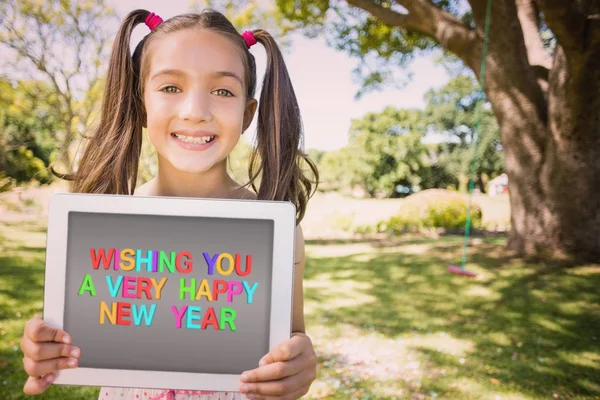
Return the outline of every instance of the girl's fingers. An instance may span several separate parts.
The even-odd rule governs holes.
[[[72,358],[62,357],[41,361],[35,361],[30,358],[25,357],[23,361],[25,370],[30,377],[37,377],[47,375],[59,370],[74,368],[78,367],[78,358]]]
[[[310,385],[314,379],[314,371],[310,370],[304,370],[296,375],[277,380],[267,382],[251,383],[246,383],[242,385],[242,392],[249,394],[268,396],[279,396],[278,398],[288,395],[290,393],[295,393]]]
[[[43,377],[34,377],[32,376],[28,377],[23,389],[23,392],[28,395],[37,395],[43,393],[49,386],[54,379],[55,378],[54,374],[49,374]]]
[[[306,360],[301,356],[290,361],[282,362],[276,362],[259,367],[253,370],[244,372],[241,378],[243,382],[262,382],[278,380],[297,374],[305,367]]]
[[[34,361],[42,361],[57,358],[62,356],[65,357],[74,357],[76,358],[80,356],[80,349],[74,346],[58,343],[51,342],[37,343],[27,339],[23,339],[21,347],[25,357],[31,358]]]
[[[32,342],[55,342],[70,343],[72,338],[64,331],[60,329],[52,327],[44,322],[39,316],[36,316],[28,321],[25,328],[25,334]]]

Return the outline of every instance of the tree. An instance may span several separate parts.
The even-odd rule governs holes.
[[[48,169],[52,154],[53,146],[51,135],[56,128],[57,123],[49,106],[44,102],[39,101],[39,97],[52,98],[52,91],[48,86],[38,82],[19,82],[14,85],[6,80],[0,78],[0,181],[9,180],[17,183],[35,180],[41,183],[48,183],[51,179],[51,175]],[[43,91],[43,97],[39,91],[34,97],[30,95],[34,89]],[[9,185],[0,184],[4,188],[9,188]]]
[[[103,1],[89,0],[79,1],[65,0],[48,2],[29,0],[8,0],[0,3],[0,43],[13,51],[14,56],[8,57],[0,64],[3,68],[4,74],[18,80],[27,80],[38,82],[38,86],[30,88],[30,96],[52,93],[52,95],[41,99],[51,106],[54,116],[59,122],[57,131],[51,133],[59,148],[59,157],[65,172],[72,172],[72,162],[69,150],[78,133],[83,134],[97,112],[100,105],[103,81],[103,67],[110,36],[106,28],[113,21],[114,13]],[[49,84],[54,92],[42,91],[40,85]]]
[[[477,132],[478,115],[477,108],[480,101],[479,91],[475,81],[468,74],[456,77],[441,88],[429,90],[425,96],[427,104],[424,114],[435,133],[444,135],[444,142],[437,146],[434,156],[436,159],[434,165],[438,164],[459,180],[461,189],[466,190],[471,169],[475,167],[476,181],[481,192],[485,193],[485,187],[484,176],[491,179],[501,174],[503,170],[502,148],[499,138],[499,129],[492,111],[485,105],[482,114],[482,119],[479,132]]]
[[[600,2],[596,0],[494,0],[491,9],[490,38],[484,89],[500,127],[505,167],[509,180],[512,227],[507,245],[521,254],[565,257],[577,261],[596,261],[600,259],[600,161],[600,125],[597,118],[600,100]],[[284,16],[311,35],[317,32],[327,37],[331,45],[361,59],[357,71],[363,80],[364,91],[390,82],[395,67],[406,64],[415,53],[441,48],[457,57],[479,78],[484,39],[484,31],[487,1],[481,0],[411,0],[366,0],[328,1],[277,0],[278,7]]]
[[[425,130],[423,121],[418,110],[397,110],[389,106],[380,113],[368,113],[361,119],[352,121],[348,145],[339,150],[324,154],[319,162],[324,186],[338,189],[360,187],[371,197],[382,195],[388,197],[396,194],[395,188],[401,184],[411,187],[419,184],[422,171],[426,166],[426,147],[420,142]]]

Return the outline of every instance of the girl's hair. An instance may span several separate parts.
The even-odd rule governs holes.
[[[142,128],[146,119],[143,101],[143,86],[149,64],[147,48],[154,38],[184,29],[197,28],[210,30],[228,38],[239,47],[245,70],[248,99],[255,97],[257,81],[255,60],[243,38],[225,16],[214,10],[176,16],[161,23],[138,44],[134,52],[130,55],[130,39],[133,28],[144,23],[150,12],[145,10],[135,10],[127,15],[117,34],[111,54],[99,124],[94,130],[81,158],[78,170],[74,174],[60,176],[73,182],[73,191],[82,193],[133,194],[136,185],[142,142]],[[257,29],[252,31],[256,41],[264,46],[267,56],[267,63],[258,110],[257,143],[250,156],[249,174],[250,180],[245,186],[251,185],[259,199],[289,201],[295,203],[297,210],[297,223],[301,221],[305,213],[307,203],[318,183],[318,172],[316,166],[301,149],[303,132],[299,106],[281,52],[271,35],[263,30]],[[304,173],[302,167],[305,162],[315,177],[314,183]],[[256,181],[260,175],[260,186],[256,189]]]

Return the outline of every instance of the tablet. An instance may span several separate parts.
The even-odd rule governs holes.
[[[89,194],[56,194],[50,200],[48,222],[43,319],[51,325],[62,328],[72,336],[72,343],[82,350],[78,368],[59,371],[55,383],[63,384],[139,388],[238,391],[242,371],[256,368],[260,359],[274,346],[291,337],[296,209],[290,202],[125,196]]]

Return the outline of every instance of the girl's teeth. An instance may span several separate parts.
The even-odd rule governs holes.
[[[187,142],[185,143],[200,144],[204,144],[210,142],[214,139],[214,136],[202,137],[190,137],[182,135],[174,134],[175,137],[182,141]]]

